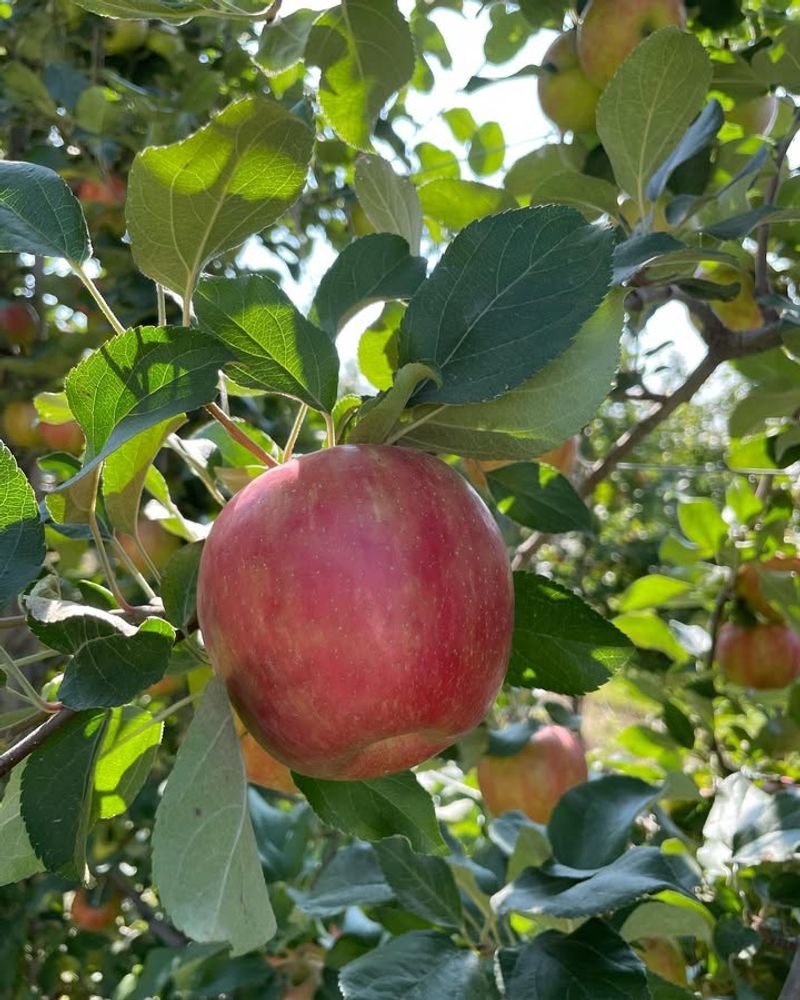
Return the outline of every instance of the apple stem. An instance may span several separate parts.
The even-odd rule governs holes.
[[[271,468],[276,467],[279,463],[246,434],[242,430],[216,403],[210,403],[205,408],[207,412],[225,428],[229,436],[259,458],[261,463]]]
[[[292,427],[283,452],[282,461],[285,463],[289,461],[291,457],[309,408],[307,404],[302,403],[298,411],[296,418]]]
[[[327,413],[323,414],[327,430],[326,439],[326,447],[331,448],[336,446],[336,432],[334,422],[331,414]]]
[[[106,301],[102,294],[93,281],[86,272],[83,265],[73,265],[73,269],[94,300],[113,330],[116,335],[124,334],[126,328],[122,324]]]

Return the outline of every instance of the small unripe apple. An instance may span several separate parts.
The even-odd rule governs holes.
[[[38,422],[38,414],[34,405],[30,401],[11,401],[6,407],[3,414],[3,421],[4,435],[8,443],[21,448],[35,448],[41,445]]]
[[[15,300],[0,307],[0,335],[8,345],[25,349],[30,348],[36,338],[39,327],[39,316],[30,304],[22,300]]]
[[[88,893],[84,888],[80,888],[75,893],[70,910],[70,917],[72,922],[78,929],[95,932],[104,930],[114,925],[116,917],[120,910],[120,895],[115,891],[104,901],[95,906],[90,900]]]
[[[753,275],[747,271],[742,271],[731,265],[722,263],[706,263],[696,271],[696,276],[720,284],[739,283],[741,287],[735,298],[729,301],[711,300],[711,307],[720,320],[731,330],[736,331],[756,329],[763,325],[765,320],[755,297],[755,284]]]
[[[79,454],[83,451],[85,440],[83,432],[76,420],[69,420],[61,423],[51,423],[44,421],[39,422],[38,429],[43,445],[50,450],[66,452],[72,454]]]
[[[738,596],[743,599],[752,610],[773,621],[783,621],[783,616],[775,610],[763,594],[761,581],[763,572],[800,573],[800,558],[796,557],[776,556],[763,562],[749,562],[740,566],[737,571],[735,585],[735,591]]]
[[[181,539],[164,529],[158,522],[143,517],[138,520],[138,531],[139,539],[156,568],[161,569],[181,546]],[[119,533],[118,540],[128,556],[139,571],[145,573],[149,568],[145,559],[132,536],[124,533]]]
[[[688,982],[685,959],[677,943],[667,938],[654,937],[643,939],[636,943],[646,968],[655,973],[668,982],[684,987],[688,986]]]
[[[126,185],[122,178],[116,175],[110,175],[99,180],[91,179],[85,179],[80,182],[77,189],[77,196],[82,201],[112,207],[121,207],[126,201]]]
[[[588,0],[578,30],[578,53],[586,76],[599,88],[604,88],[625,59],[641,41],[659,29],[673,25],[685,28],[686,16],[683,3],[679,0]]]
[[[355,201],[352,205],[350,211],[350,222],[353,233],[357,236],[362,236],[372,234],[377,231],[364,209],[359,202]]]
[[[579,134],[593,131],[595,127],[596,106],[600,95],[599,89],[589,81],[578,60],[576,31],[570,31],[559,35],[545,53],[542,63],[544,74],[538,77],[538,96],[544,114],[563,132],[571,131]]]
[[[753,626],[746,626],[728,621],[720,628],[716,645],[716,656],[718,663],[729,681],[747,687],[759,690],[779,689],[788,686],[800,673],[800,638],[788,625],[781,623],[757,624]]]
[[[386,445],[345,445],[298,457],[261,475],[232,498],[217,519],[204,546],[198,580],[198,619],[212,664],[225,681],[236,709],[260,744],[291,769],[315,777],[349,780],[379,776],[407,768],[441,751],[477,725],[494,701],[506,671],[513,625],[513,589],[507,552],[499,529],[481,499],[453,469],[429,455]]]
[[[235,717],[235,729],[239,735],[240,744],[247,780],[262,787],[287,793],[295,793],[299,791],[292,778],[290,770],[266,751],[248,731],[241,719]]]
[[[779,106],[777,98],[773,93],[754,98],[734,107],[726,113],[727,120],[741,127],[745,136],[756,135],[768,136],[774,127],[778,114]]]
[[[583,744],[573,732],[559,725],[548,725],[537,730],[526,745],[515,755],[503,757],[486,755],[480,761],[477,769],[478,783],[485,803],[490,812],[496,816],[511,810],[520,810],[537,823],[547,823],[556,804],[565,792],[589,779]]]
[[[110,55],[120,54],[138,49],[144,44],[148,34],[148,22],[144,20],[112,20],[111,29],[104,42],[105,52]]]

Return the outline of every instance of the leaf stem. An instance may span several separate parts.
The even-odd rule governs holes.
[[[93,281],[86,272],[82,264],[77,265],[73,265],[75,272],[94,300],[113,330],[116,335],[125,334],[125,328],[108,304],[102,294]]]
[[[15,693],[41,711],[50,714],[59,711],[62,706],[60,702],[51,703],[42,698],[19,667],[18,663],[13,659],[4,647],[0,646],[0,656],[3,662],[3,668],[19,685],[21,690]]]
[[[156,291],[158,324],[161,328],[167,325],[166,306],[166,297],[164,288],[160,283],[156,283]]]
[[[113,537],[112,542],[115,552],[120,560],[124,563],[125,567],[142,590],[149,601],[153,601],[157,599],[157,595],[144,576],[136,566],[133,561],[117,538]],[[137,548],[152,568],[152,563],[138,536],[138,531],[133,536]],[[159,579],[158,575],[156,570],[156,579]]]
[[[255,455],[265,465],[271,468],[276,467],[279,463],[246,434],[216,403],[210,403],[205,408],[208,413],[223,426],[231,438]]]
[[[308,404],[302,403],[296,417],[283,452],[282,460],[284,463],[288,462],[291,458],[304,421],[309,409]]]

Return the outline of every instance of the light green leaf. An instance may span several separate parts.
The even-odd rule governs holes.
[[[12,772],[0,804],[0,841],[4,847],[0,858],[0,886],[18,882],[44,870],[44,866],[32,847],[21,811],[20,801],[22,775],[28,762],[23,760]]]
[[[397,9],[395,0],[343,0],[340,5],[322,14],[312,27],[305,53],[307,62],[322,69],[319,96],[324,118],[344,141],[360,149],[369,150],[371,133],[378,114],[390,96],[410,80],[414,70],[414,48],[408,25]]]
[[[378,156],[363,154],[357,161],[354,179],[354,188],[359,201],[370,221],[379,232],[394,233],[406,240],[412,254],[419,254],[422,228],[422,212],[416,188],[407,178],[397,175],[389,164]]]
[[[156,722],[150,712],[135,706],[124,706],[111,712],[95,766],[93,807],[97,818],[107,819],[125,812],[130,806],[146,780],[156,757],[163,731],[163,722]]]
[[[684,595],[690,590],[690,586],[687,582],[659,574],[655,573],[637,579],[618,598],[618,605],[621,611],[626,612],[658,607],[671,603],[675,599]]]
[[[399,417],[415,389],[422,381],[437,377],[436,373],[425,364],[411,363],[400,368],[395,375],[390,389],[381,397],[374,401],[370,401],[362,410],[362,415],[347,438],[352,443],[381,443],[387,440],[389,434],[396,425]]]
[[[614,217],[617,213],[617,188],[606,180],[571,171],[553,174],[534,186],[531,193],[531,204],[544,204],[553,203],[570,205],[578,210],[589,220],[593,220],[604,214]]]
[[[11,161],[0,161],[0,252],[25,253],[63,258],[77,265],[91,256],[91,246],[85,220],[79,203],[63,179],[51,169],[37,164]]]
[[[695,36],[671,27],[657,31],[638,45],[616,73],[600,98],[597,113],[597,129],[610,160],[618,183],[635,200],[643,216],[647,208],[646,188],[651,176],[667,157],[701,108],[711,81],[712,67],[704,48]]]
[[[306,125],[276,102],[263,97],[247,97],[228,106],[199,131],[174,145],[148,148],[136,155],[129,176],[126,216],[134,258],[141,271],[187,300],[204,265],[213,257],[242,243],[246,238],[273,223],[297,198],[303,189],[311,153],[312,134]]]
[[[385,390],[391,388],[397,364],[397,353],[396,334],[405,308],[400,302],[388,302],[384,308],[380,317],[366,329],[359,340],[358,351],[358,361],[361,372],[378,390]]]
[[[715,918],[701,902],[670,892],[662,894],[671,898],[669,902],[659,899],[651,900],[641,904],[627,917],[620,930],[621,937],[630,942],[655,937],[678,937],[691,936],[707,943],[711,942]]]
[[[487,122],[480,126],[471,139],[468,161],[470,167],[476,175],[481,176],[491,175],[502,168],[505,157],[505,140],[501,126],[496,122]]]
[[[0,557],[0,605],[4,605],[21,591],[38,573],[46,554],[44,528],[41,521],[34,491],[8,448],[0,440]]]
[[[504,190],[474,181],[462,180],[458,178],[439,178],[423,185],[419,190],[419,197],[425,216],[433,219],[455,232],[461,230],[472,222],[505,209],[515,207],[515,203]]]
[[[653,612],[644,611],[621,614],[612,619],[612,623],[635,643],[639,648],[654,650],[661,652],[677,662],[684,662],[688,657],[687,652],[677,640],[665,622]]]
[[[247,808],[247,786],[241,754],[228,699],[222,681],[214,677],[206,688],[202,702],[180,748],[157,813],[153,837],[153,875],[162,901],[174,924],[197,942],[230,941],[233,956],[261,947],[275,934],[276,925]]]
[[[152,18],[175,24],[181,24],[196,16],[220,16],[220,5],[210,0],[76,0],[79,6],[100,15],[120,19],[133,19]],[[263,6],[261,0],[255,0],[253,11]],[[240,4],[244,8],[248,6],[248,0]]]
[[[312,10],[300,9],[284,17],[280,17],[261,31],[258,53],[254,57],[255,64],[270,78],[281,74],[302,62],[309,33],[318,13]]]
[[[728,526],[713,501],[707,498],[681,500],[678,506],[678,521],[683,532],[688,539],[699,547],[704,557],[709,557],[717,553],[720,546],[728,535]]]

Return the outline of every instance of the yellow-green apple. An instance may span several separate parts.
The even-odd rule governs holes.
[[[8,345],[26,350],[30,348],[36,338],[39,327],[39,319],[38,315],[31,305],[25,301],[19,300],[6,303],[0,309],[0,334]]]
[[[666,218],[666,199],[662,198],[652,205],[646,214],[648,218],[649,230],[653,232],[668,232],[672,228]],[[634,199],[628,198],[620,204],[619,211],[623,218],[633,230],[642,221],[642,214],[639,206]]]
[[[110,175],[100,179],[85,179],[80,182],[77,189],[77,196],[82,201],[112,207],[119,207],[125,203],[126,195],[126,185],[122,178],[116,175]]]
[[[764,595],[762,588],[762,576],[763,572],[788,573],[800,573],[800,557],[776,556],[762,562],[749,562],[741,565],[737,571],[735,583],[735,593],[743,599],[752,610],[773,621],[783,621],[783,616],[776,610],[772,606]]]
[[[578,58],[576,32],[572,30],[559,35],[545,53],[542,63],[543,74],[538,79],[538,96],[543,112],[563,132],[585,133],[594,131],[596,108],[601,91],[586,77]]]
[[[247,780],[262,787],[287,793],[295,793],[299,791],[292,778],[290,770],[268,753],[248,731],[243,722],[236,715],[235,727],[238,734]]]
[[[677,943],[669,938],[654,937],[642,939],[637,943],[637,947],[640,951],[641,957],[647,969],[655,973],[665,980],[679,986],[687,986],[688,982],[685,959]]]
[[[726,113],[727,120],[741,127],[745,136],[752,135],[769,135],[775,124],[778,114],[779,106],[777,97],[773,94],[767,94],[746,101],[736,105]]]
[[[149,27],[147,20],[129,20],[112,20],[111,29],[104,42],[105,53],[112,55],[119,54],[139,49],[144,43],[148,36]]]
[[[171,557],[182,546],[180,539],[162,527],[158,522],[143,517],[138,520],[138,532],[139,540],[157,569],[162,568]],[[140,572],[147,572],[148,568],[147,562],[139,549],[133,536],[123,533],[119,533],[118,540],[133,563]]]
[[[50,450],[66,452],[72,454],[78,454],[83,451],[85,440],[83,432],[79,424],[74,419],[59,423],[52,423],[45,421],[40,421],[38,427],[40,437],[44,446]]]
[[[512,810],[520,810],[537,823],[547,823],[556,804],[563,794],[571,788],[586,781],[588,776],[584,747],[578,736],[566,728],[558,725],[547,725],[537,730],[519,752],[511,756],[483,756],[477,767],[478,783],[486,806],[494,816]]]
[[[788,686],[800,673],[800,638],[788,625],[776,622],[748,626],[728,621],[721,628],[717,637],[716,650],[717,661],[729,681],[758,690],[780,689]]]
[[[755,296],[755,284],[753,275],[748,271],[739,270],[731,264],[706,262],[696,272],[696,276],[720,284],[738,283],[741,287],[735,298],[729,301],[712,300],[712,309],[718,317],[730,330],[737,331],[756,329],[764,324],[764,318]]]
[[[350,215],[350,223],[353,233],[357,236],[362,236],[371,234],[376,232],[376,229],[362,206],[359,202],[355,201],[351,206]]]
[[[301,774],[330,779],[361,779],[399,771],[436,754],[472,729],[483,718],[502,684],[509,654],[513,624],[513,589],[506,547],[490,512],[461,476],[436,458],[393,445],[345,445],[304,455],[268,471],[237,493],[218,517],[203,548],[198,581],[198,618],[211,663],[226,683],[234,705],[250,731],[272,756]]]
[[[685,27],[686,17],[683,3],[679,0],[588,0],[578,30],[578,53],[586,76],[599,88],[604,88],[625,59],[641,41],[659,29],[673,25]]]
[[[6,407],[3,414],[3,425],[5,437],[8,443],[23,448],[34,448],[40,446],[41,442],[37,420],[39,416],[34,405],[30,402],[17,400],[9,403]]]
[[[93,902],[84,888],[79,888],[75,894],[70,909],[70,917],[72,922],[78,929],[95,932],[105,930],[113,925],[120,910],[120,895],[115,891],[97,903]]]

